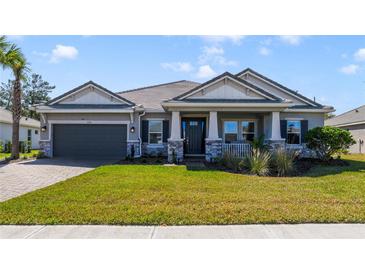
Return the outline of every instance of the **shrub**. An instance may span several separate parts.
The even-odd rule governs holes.
[[[240,169],[240,165],[241,159],[232,155],[228,153],[224,153],[222,157],[222,158],[219,159],[219,164],[226,168],[235,171],[233,172],[238,172]]]
[[[13,142],[9,141],[5,144],[5,151],[3,152],[7,153],[11,153],[12,143]]]
[[[0,153],[4,152],[4,145],[2,140],[0,140]]]
[[[242,161],[240,165],[245,168],[252,174],[258,175],[261,176],[265,176],[270,174],[270,166],[271,154],[267,151],[265,151],[257,149],[253,149],[253,151],[245,157]]]
[[[312,129],[308,131],[305,137],[307,143],[307,147],[315,151],[319,159],[326,161],[330,160],[333,154],[340,155],[348,150],[350,146],[356,143],[352,137],[349,131],[329,126],[325,126],[323,127],[317,127]]]
[[[298,156],[298,152],[294,150],[288,150],[281,148],[276,150],[273,154],[272,161],[273,165],[277,172],[278,177],[279,176],[283,176],[288,175],[293,172],[294,168],[294,161],[297,157]]]
[[[31,141],[27,141],[26,144],[26,153],[30,153],[31,151],[32,146],[32,142]]]
[[[252,149],[255,150],[267,150],[269,145],[265,144],[265,135],[260,135],[260,137],[258,138],[254,138],[252,142]]]
[[[20,141],[19,144],[19,152],[24,154],[25,152],[26,154],[26,145],[24,141]]]
[[[39,151],[36,157],[37,159],[46,158],[46,157],[43,151]]]

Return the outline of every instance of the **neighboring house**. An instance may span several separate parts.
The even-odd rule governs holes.
[[[357,108],[344,113],[334,117],[330,119],[325,120],[325,125],[337,127],[348,130],[352,135],[356,143],[350,147],[350,153],[364,153],[365,151],[365,105],[364,105]]]
[[[31,141],[32,145],[32,149],[39,149],[40,131],[40,122],[34,119],[22,117],[20,121],[19,140],[22,141]],[[4,108],[0,107],[0,139],[4,144],[12,140],[12,113]]]
[[[226,150],[244,151],[254,138],[264,135],[267,142],[275,146],[283,146],[287,144],[296,148],[304,147],[304,136],[308,129],[324,125],[324,114],[335,110],[331,107],[324,106],[250,69],[246,69],[236,75],[226,72],[202,84],[185,80],[114,93],[91,81],[84,84],[58,97],[43,105],[36,106],[36,110],[41,114],[42,131],[40,144],[47,156],[86,157],[124,157],[131,153],[133,146],[136,156],[154,154],[167,155],[170,161],[175,158],[180,160],[187,156],[203,156],[208,160],[218,157]]]

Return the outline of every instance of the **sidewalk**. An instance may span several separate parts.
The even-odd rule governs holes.
[[[294,225],[236,225],[218,226],[214,225],[210,226],[118,226],[96,225],[48,225],[44,226],[40,225],[31,226],[5,225],[0,225],[0,239],[79,239],[83,238],[88,239],[361,239],[365,239],[365,224],[298,224]]]

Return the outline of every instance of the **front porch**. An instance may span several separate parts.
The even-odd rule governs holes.
[[[251,151],[251,144],[254,138],[265,136],[265,141],[274,146],[283,146],[285,143],[285,139],[281,138],[280,125],[280,112],[254,112],[236,111],[232,112],[226,111],[209,111],[197,113],[186,111],[172,111],[171,130],[171,134],[168,140],[168,158],[169,162],[181,162],[185,157],[198,156],[203,156],[206,160],[210,162],[220,157],[225,153],[231,154],[237,157],[243,157]]]

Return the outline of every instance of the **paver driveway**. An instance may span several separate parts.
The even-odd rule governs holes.
[[[37,189],[42,188],[81,174],[93,169],[98,166],[114,162],[110,160],[79,160],[63,159],[40,159],[31,161],[15,163],[0,166],[0,202],[26,193]]]

